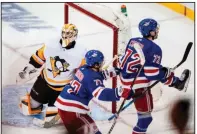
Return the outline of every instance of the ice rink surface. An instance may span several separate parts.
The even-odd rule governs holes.
[[[48,129],[37,128],[31,124],[31,118],[21,116],[17,107],[18,97],[23,94],[31,87],[31,83],[25,85],[17,86],[15,81],[17,73],[28,63],[28,59],[35,50],[41,47],[44,42],[49,40],[55,36],[60,36],[60,29],[64,22],[64,3],[37,3],[20,3],[16,4],[11,3],[2,5],[2,71],[3,80],[2,81],[3,86],[2,93],[2,134],[22,134],[26,133],[31,134],[61,134],[65,133],[64,126],[58,126]],[[172,67],[178,63],[182,57],[188,42],[194,42],[194,22],[158,4],[150,3],[126,3],[128,14],[131,24],[132,37],[140,36],[137,25],[142,18],[154,18],[160,23],[160,30],[159,37],[155,42],[159,44],[163,51],[162,65]],[[194,45],[186,62],[174,72],[178,77],[182,73],[183,69],[189,68],[192,73],[187,93],[180,92],[172,88],[168,88],[167,86],[163,86],[163,93],[160,99],[154,107],[163,107],[159,110],[153,111],[153,121],[148,130],[148,134],[176,134],[175,128],[170,124],[168,114],[171,104],[178,98],[191,98],[192,104],[191,117],[188,126],[188,130],[194,130]],[[89,18],[78,13],[73,13],[70,17],[70,22],[76,25],[79,30],[79,36],[78,40],[81,44],[86,46],[91,49],[95,49],[99,48],[104,54],[108,62],[112,57],[112,31],[108,28]],[[132,128],[135,124],[137,120],[136,114],[132,113],[122,113],[121,118],[116,125],[112,133],[113,134],[131,134]],[[96,121],[102,133],[107,133],[112,123],[105,121]],[[111,3],[107,6],[119,10],[121,3]],[[102,118],[100,111],[94,110],[95,114],[98,118]],[[107,85],[112,84],[109,81]]]

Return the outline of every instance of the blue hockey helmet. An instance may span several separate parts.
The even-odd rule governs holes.
[[[156,20],[149,18],[145,18],[147,19],[144,19],[140,22],[138,27],[139,29],[139,30],[143,36],[149,36],[151,31],[156,31],[159,26],[157,22],[158,21],[154,21]]]
[[[102,64],[104,60],[104,56],[103,53],[98,50],[90,50],[86,53],[85,57],[86,63],[87,65],[92,67],[93,66],[96,64],[101,65]]]

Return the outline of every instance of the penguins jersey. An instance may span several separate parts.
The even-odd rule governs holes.
[[[82,45],[76,43],[73,48],[69,49],[62,48],[61,43],[59,38],[51,41],[46,44],[43,45],[43,47],[37,50],[36,53],[31,56],[29,63],[33,65],[34,67],[39,68],[43,66],[43,68],[41,72],[41,75],[51,88],[57,91],[61,91],[66,84],[70,82],[73,78],[74,72],[75,69],[79,67],[85,63],[85,61],[84,56],[85,58],[86,49],[82,47]]]
[[[121,58],[120,63],[120,67],[122,70],[120,76],[121,83],[123,84],[123,88],[128,89],[130,89],[130,87],[133,82],[133,81],[137,74],[137,72],[140,67],[140,60],[139,56],[133,46],[134,43],[136,43],[140,45],[144,54],[145,58],[145,63],[144,67],[137,78],[133,87],[134,91],[136,89],[149,87],[153,81],[154,82],[155,80],[159,80],[162,82],[167,85],[169,85],[172,83],[173,79],[174,78],[164,79],[165,73],[162,69],[162,65],[160,65],[162,58],[162,51],[160,47],[158,45],[151,41],[145,38],[131,38],[129,42],[125,51],[125,53],[123,57]]]
[[[107,101],[118,101],[119,99],[115,89],[107,88],[104,86],[103,81],[104,80],[103,76],[101,72],[97,72],[93,70],[86,65],[80,67],[77,71],[72,82],[70,84],[66,85],[62,92],[60,94],[55,103],[55,106],[60,109],[66,111],[81,113],[83,113],[84,114],[89,112],[88,103],[89,105],[90,100],[94,97],[100,100]]]

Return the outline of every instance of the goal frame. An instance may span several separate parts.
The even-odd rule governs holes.
[[[111,23],[90,12],[79,6],[78,5],[71,2],[68,2],[64,4],[64,24],[70,23],[69,22],[69,7],[70,7],[83,14],[99,22],[104,25],[113,30],[113,57],[118,54],[118,34],[119,28]],[[114,77],[112,79],[112,88],[116,88],[117,86],[117,79],[118,78]],[[112,113],[116,113],[116,102],[112,102]],[[117,59],[113,62],[113,66],[117,66]]]

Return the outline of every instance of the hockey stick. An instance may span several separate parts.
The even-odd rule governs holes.
[[[115,60],[119,58],[120,55],[115,55],[114,57],[108,64],[103,67],[103,70],[106,70]]]
[[[131,90],[134,84],[142,69],[144,67],[145,59],[144,55],[141,48],[139,44],[136,43],[133,45],[138,54],[139,54],[141,67],[139,69],[137,72],[137,73],[130,87]],[[111,133],[113,129],[116,124],[117,120],[122,108],[123,108],[124,104],[126,101],[126,99],[124,99],[122,103],[121,104],[121,105],[117,113],[116,114],[114,121],[108,133],[109,134]]]
[[[190,51],[193,44],[192,42],[189,42],[187,46],[184,54],[182,60],[172,69],[174,70],[184,63],[186,60],[188,56]],[[157,81],[154,83],[149,87],[139,96],[138,96],[124,106],[121,110],[121,113],[123,111],[133,103],[137,100],[135,99],[137,99],[143,96],[145,92],[149,90],[156,85],[159,81]],[[115,113],[113,116],[112,116],[108,119],[109,121],[116,117]]]
[[[57,115],[50,120],[51,121],[46,121],[43,126],[45,128],[49,128],[53,126],[60,118],[59,114],[57,114]],[[106,65],[103,67],[103,70],[106,70],[117,58],[118,60],[118,56],[120,55],[115,55],[113,59]]]
[[[49,128],[53,126],[53,124],[54,126],[56,122],[60,119],[60,115],[57,113],[58,114],[49,121],[45,121],[43,125],[44,128]]]

